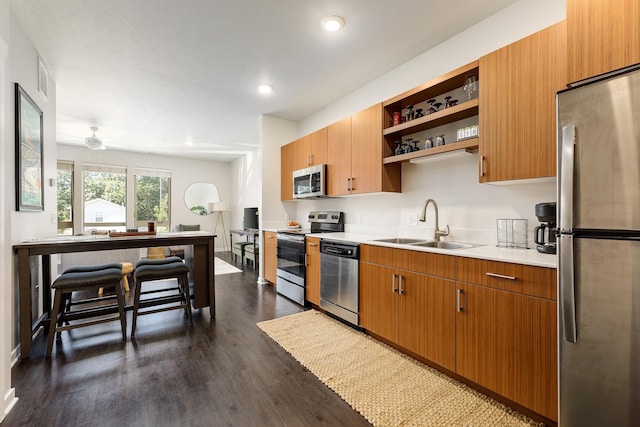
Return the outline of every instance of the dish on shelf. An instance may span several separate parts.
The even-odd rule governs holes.
[[[298,229],[302,227],[300,225],[292,226],[287,225],[287,228],[290,229]]]

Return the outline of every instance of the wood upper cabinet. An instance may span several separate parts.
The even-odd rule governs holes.
[[[417,265],[422,266],[436,263],[439,258],[443,260],[449,257],[418,252],[398,250],[366,245],[361,245],[360,282],[360,326],[450,370],[455,370],[455,286],[453,281],[399,268],[399,266],[408,264],[406,256],[424,255]],[[383,265],[378,263],[382,260],[386,260]]]
[[[263,236],[264,260],[264,271],[265,279],[274,284],[276,283],[277,272],[276,274],[277,266],[277,232],[264,231]]]
[[[294,200],[293,193],[293,172],[298,169],[297,166],[297,146],[295,142],[293,142],[281,147],[281,200]]]
[[[294,171],[308,167],[327,163],[327,128],[323,128],[281,147],[281,200],[294,200],[293,193],[293,180],[292,176]]]
[[[388,192],[401,192],[401,166],[397,164],[383,165],[385,143],[382,135],[383,131],[382,121],[383,117],[382,103],[379,103],[353,115],[351,119],[351,179],[350,184],[351,194],[359,194],[383,191]]]
[[[556,176],[556,118],[555,93],[566,86],[566,25],[563,21],[480,58],[479,63],[480,82],[479,171],[479,182],[492,182]]]
[[[320,306],[320,239],[313,237],[306,237],[306,289],[306,294],[305,299],[316,306]]]
[[[352,157],[351,130],[351,116],[348,117],[328,126],[327,143],[327,194],[331,196],[338,196],[351,194],[350,185]]]
[[[382,104],[375,105],[333,124],[328,127],[327,142],[327,183],[328,195],[333,196],[387,191],[392,192],[401,192],[401,170],[399,164],[383,165],[384,147],[382,133]]]
[[[566,5],[567,38],[568,44],[568,83],[572,83],[604,73],[640,63],[640,3],[636,0],[567,0]]]
[[[296,141],[297,147],[297,165],[296,170],[321,164],[326,164],[327,160],[327,129],[326,127],[303,137]]]
[[[526,294],[544,294],[543,288],[555,292],[555,270],[543,268],[460,258],[458,262],[458,270],[461,280],[471,279],[481,283],[466,283],[459,281],[456,287],[459,294],[459,308],[456,314],[456,372],[464,377],[557,422],[557,360],[556,301]]]

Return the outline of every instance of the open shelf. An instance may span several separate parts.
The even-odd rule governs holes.
[[[473,152],[477,151],[479,142],[478,137],[452,143],[442,146],[416,151],[409,153],[387,157],[383,159],[383,164],[388,164],[406,162],[413,159],[436,155],[460,150],[464,150],[468,152]]]
[[[478,99],[472,99],[461,104],[450,107],[401,124],[383,129],[383,135],[388,136],[401,137],[456,121],[478,115]]]

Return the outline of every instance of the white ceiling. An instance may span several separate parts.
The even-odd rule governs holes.
[[[91,125],[99,126],[98,136],[108,148],[225,161],[259,147],[259,117],[264,114],[296,121],[331,103],[503,8],[515,0],[197,0],[178,2],[174,0],[12,0],[12,10],[37,48],[56,84],[57,106],[57,138],[59,143],[82,145]],[[338,14],[347,20],[343,30],[336,33],[324,33],[320,27],[322,17]],[[255,88],[262,82],[271,84],[275,91],[269,96],[260,95]],[[187,138],[196,142],[190,146],[184,145]]]

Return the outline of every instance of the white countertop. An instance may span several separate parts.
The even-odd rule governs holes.
[[[556,255],[539,253],[535,248],[531,249],[522,249],[502,248],[491,245],[479,246],[466,249],[444,249],[414,246],[405,244],[398,244],[373,241],[379,239],[389,238],[389,236],[369,235],[357,233],[316,233],[311,236],[326,239],[335,240],[397,248],[451,255],[473,258],[483,259],[529,265],[550,268],[557,268],[557,260]]]

